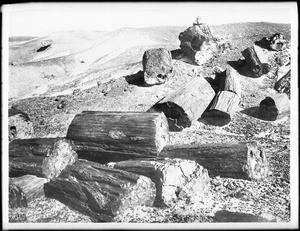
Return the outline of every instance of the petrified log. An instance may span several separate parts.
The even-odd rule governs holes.
[[[281,93],[285,93],[289,95],[290,95],[290,84],[291,74],[291,70],[289,70],[285,75],[276,82],[275,86],[275,90],[276,90]]]
[[[226,76],[224,80],[224,84],[222,86],[220,90],[223,91],[228,91],[232,92],[236,94],[241,98],[241,91],[240,76],[238,72],[234,69],[231,67],[227,67],[226,72]]]
[[[143,62],[144,80],[146,84],[150,85],[161,84],[166,82],[170,77],[174,75],[173,71],[172,56],[170,51],[164,48],[158,48],[156,49],[150,49],[145,51],[143,57],[142,64]]]
[[[9,141],[13,140],[14,139],[22,139],[31,138],[34,134],[34,132],[33,125],[28,115],[28,114],[13,107],[9,109],[8,127],[9,125]]]
[[[290,104],[288,96],[284,93],[280,93],[273,96],[267,97],[263,100],[260,102],[259,109],[260,118],[265,120],[274,121],[278,119],[280,119],[289,114],[290,110]]]
[[[192,26],[188,28],[184,31],[179,34],[180,46],[181,50],[189,57],[195,62],[199,65],[201,65],[205,63],[214,56],[216,52],[218,52],[219,48],[217,42],[216,44],[217,39],[212,35],[210,30],[207,24],[200,20],[200,21],[196,19]]]
[[[223,126],[229,123],[234,115],[237,109],[240,99],[238,95],[232,92],[228,91],[219,91],[211,103],[211,104],[208,109],[204,112],[202,118],[201,116],[201,120],[202,120],[209,124],[217,126]]]
[[[244,56],[246,63],[246,64],[244,67],[246,74],[252,77],[259,77],[263,75],[263,74],[267,74],[270,70],[271,69],[269,64],[265,63],[261,63],[261,62],[259,59],[253,46],[242,51],[242,55]]]
[[[53,198],[82,213],[89,216],[98,221],[111,221],[115,215],[130,207],[142,205],[148,206],[152,206],[155,198],[155,185],[149,178],[128,172],[107,167],[97,163],[85,160],[79,160],[72,165],[68,165],[61,173],[59,177],[51,179],[49,183],[45,184],[45,197]]]
[[[50,180],[49,179],[37,177],[33,175],[25,175],[23,176],[9,179],[9,205],[11,208],[22,207],[27,207],[30,202],[34,200],[43,196],[44,196],[44,184],[48,182]]]
[[[157,156],[162,149],[169,141],[168,125],[166,117],[163,113],[132,112],[110,112],[84,111],[75,116],[68,129],[67,134],[67,138],[72,139],[81,158],[86,159],[86,158],[97,162],[102,160],[97,157],[97,152],[101,158],[106,156],[106,159],[111,159],[108,161],[114,161],[115,156],[124,156],[128,155],[127,159],[133,156],[138,157],[153,156]]]
[[[182,158],[196,161],[200,165],[207,169],[210,176],[213,177],[218,176],[239,179],[264,180],[268,175],[269,168],[268,167],[268,162],[263,149],[257,146],[257,144],[253,142],[245,143],[247,142],[238,142],[236,143],[212,143],[208,144],[178,145],[170,145],[165,147],[161,154],[162,157],[177,158]]]
[[[9,173],[10,177],[16,177],[29,174],[30,175],[35,175],[41,177],[52,178],[58,176],[63,169],[64,169],[66,165],[74,163],[78,158],[78,156],[74,149],[72,141],[62,138],[38,138],[34,139],[16,139],[9,143]]]
[[[176,159],[165,158],[161,159],[156,159],[130,160],[113,163],[108,164],[114,168],[150,177],[149,178],[155,183],[156,189],[156,198],[154,204],[157,206],[171,205],[179,199],[177,198],[187,197],[192,200],[207,192],[210,186],[210,179],[206,169],[205,169],[194,161],[181,159]]]
[[[287,42],[284,38],[282,34],[278,33],[275,34],[268,39],[269,41],[269,48],[276,51],[280,51],[284,49],[285,47],[286,49]]]
[[[162,111],[167,116],[170,131],[180,131],[185,128],[191,126],[192,122],[196,121],[200,117],[212,100],[215,95],[214,91],[208,82],[208,81],[203,78],[196,77],[188,83],[183,87],[178,89],[155,104],[149,111]]]

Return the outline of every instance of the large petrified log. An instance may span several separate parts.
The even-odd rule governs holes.
[[[231,67],[227,67],[226,72],[226,76],[224,80],[224,82],[221,86],[221,91],[228,91],[232,92],[236,94],[241,98],[241,91],[240,76],[238,72],[234,69]]]
[[[212,35],[210,30],[207,24],[206,24],[198,17],[191,27],[188,28],[184,31],[179,34],[180,46],[181,50],[189,57],[199,65],[201,65],[205,63],[215,55],[219,50],[218,44],[216,43],[217,39]]]
[[[245,222],[276,222],[276,220],[269,220],[265,218],[262,216],[260,216],[248,213],[234,212],[229,211],[225,210],[218,210],[213,217],[211,217],[213,220],[213,222],[223,222],[221,223],[230,222],[236,222],[234,223],[240,222],[238,223]]]
[[[281,93],[285,93],[289,95],[290,95],[290,86],[291,74],[291,70],[289,70],[286,74],[277,81],[275,85],[275,90],[276,90]]]
[[[149,178],[128,172],[107,167],[103,165],[93,162],[79,159],[77,162],[72,165],[68,165],[61,173],[59,177],[51,179],[49,183],[45,184],[45,197],[53,198],[82,213],[89,216],[97,221],[112,221],[114,216],[130,207],[142,205],[152,206],[155,198],[155,185]]]
[[[278,119],[280,119],[289,114],[290,110],[290,104],[288,96],[284,93],[279,93],[275,95],[267,97],[263,100],[260,102],[259,109],[260,118],[265,120],[274,121]]]
[[[168,125],[166,117],[163,113],[131,112],[110,112],[84,111],[75,116],[68,129],[67,134],[67,138],[73,140],[80,158],[92,160],[98,162],[103,158],[108,162],[115,161],[114,157],[122,156],[127,159],[133,157],[157,156],[162,149],[169,141]],[[98,154],[100,158],[96,158]]]
[[[255,143],[253,142],[245,143],[247,142],[239,142],[237,143],[218,143],[204,144],[182,145],[170,145],[165,147],[161,154],[162,157],[191,159],[195,161],[206,169],[211,177],[217,176],[241,179],[263,180],[267,177],[269,172],[268,163],[264,150]]]
[[[170,131],[180,131],[185,128],[190,126],[193,122],[200,118],[202,114],[210,103],[215,95],[215,93],[208,81],[200,77],[196,77],[189,82],[184,86],[173,92],[155,104],[149,111],[162,111],[167,116]]]
[[[201,120],[202,120],[209,124],[217,126],[223,126],[229,123],[234,115],[237,109],[240,99],[238,95],[232,92],[228,91],[219,91],[211,103],[209,107],[203,114],[201,118]]]
[[[74,163],[78,158],[78,156],[71,141],[64,138],[38,138],[34,139],[16,139],[9,143],[9,173],[10,177],[16,177],[24,175],[37,175],[35,176],[50,178],[58,176],[63,169],[64,169],[66,165]]]
[[[48,182],[50,180],[49,179],[37,177],[33,175],[25,175],[23,176],[9,179],[9,205],[11,208],[22,207],[27,207],[30,202],[34,200],[43,196],[44,196],[44,184]]]
[[[181,159],[176,159],[164,158],[162,159],[156,159],[130,160],[113,163],[108,164],[114,168],[150,177],[149,178],[155,183],[156,189],[156,198],[154,204],[157,206],[171,205],[179,199],[177,198],[188,197],[191,201],[208,191],[210,184],[210,179],[206,169],[205,169],[194,161]]]
[[[153,85],[160,84],[164,83],[169,80],[170,77],[174,75],[173,71],[172,56],[170,51],[164,48],[158,48],[154,49],[150,49],[145,51],[143,57],[142,64],[143,62],[144,80],[148,85]]]
[[[270,70],[271,69],[269,64],[265,63],[261,63],[260,59],[259,59],[253,46],[242,51],[242,54],[245,59],[246,64],[245,65],[244,67],[245,73],[246,74],[252,77],[257,77],[255,78],[262,76],[263,74],[267,74]]]

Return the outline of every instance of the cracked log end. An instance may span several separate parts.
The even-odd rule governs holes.
[[[160,115],[155,118],[154,121],[155,126],[156,130],[155,137],[155,142],[157,149],[158,153],[160,153],[165,146],[169,143],[169,127],[167,119],[164,113],[160,113]]]
[[[210,186],[210,179],[207,170],[205,169],[194,161],[189,160],[164,158],[155,160],[151,159],[135,160],[131,160],[119,162],[110,165],[114,168],[142,175],[149,177],[155,184],[156,188],[156,193],[155,206],[169,206],[176,202],[180,198],[188,198],[191,200],[196,200],[208,190]]]
[[[248,148],[247,157],[247,161],[246,165],[243,166],[243,170],[247,173],[248,177],[253,180],[262,180],[267,178],[268,177],[269,169],[268,162],[264,151],[262,148],[258,148],[256,144],[249,143],[247,146]]]
[[[72,141],[66,139],[60,138],[59,138],[53,142],[52,151],[49,157],[46,157],[43,162],[42,166],[44,174],[49,178],[57,177],[60,173],[67,165],[72,164],[77,161],[78,157],[78,156],[74,148]]]
[[[45,178],[41,178],[31,175],[25,175],[23,176],[9,179],[9,207],[11,208],[22,207],[27,207],[30,202],[34,200],[43,196],[44,196],[44,184],[48,182],[49,180]]]

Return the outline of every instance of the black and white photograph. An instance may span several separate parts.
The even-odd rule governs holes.
[[[298,2],[175,2],[29,2],[2,5],[1,94],[2,99],[1,128],[2,224],[2,230],[27,229],[204,229],[299,229],[299,212],[298,53]]]

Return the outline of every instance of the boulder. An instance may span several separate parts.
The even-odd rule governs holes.
[[[9,141],[13,140],[14,139],[24,139],[33,137],[34,133],[33,125],[28,115],[24,112],[14,108],[10,108],[9,111],[8,125],[9,131]]]
[[[180,33],[179,37],[180,43],[181,41],[180,47],[183,52],[199,65],[201,65],[205,63],[214,56],[214,55],[219,49],[217,42],[217,40],[211,33],[209,26],[206,24],[198,17],[195,21],[192,26],[188,28],[184,31]]]
[[[143,57],[143,63],[144,79],[146,84],[151,85],[162,84],[166,82],[172,75],[173,77],[173,71],[172,56],[170,51],[164,48],[157,48],[153,49],[150,49],[145,51]]]
[[[276,51],[280,51],[286,48],[287,42],[284,38],[282,34],[278,33],[275,34],[268,39],[269,41],[269,48]]]

